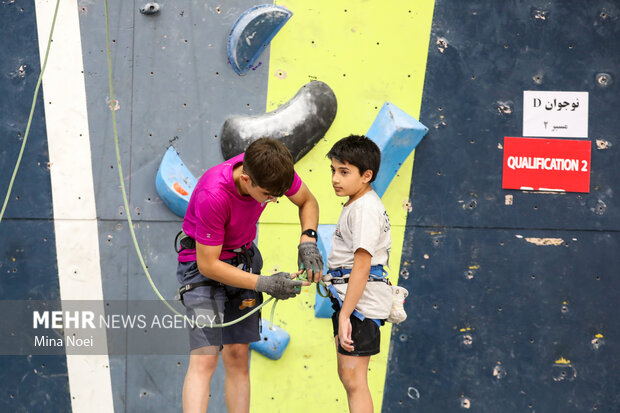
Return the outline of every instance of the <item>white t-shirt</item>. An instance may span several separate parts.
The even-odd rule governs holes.
[[[332,245],[328,260],[328,269],[341,268],[352,269],[354,260],[354,254],[357,249],[362,248],[372,255],[371,266],[379,265],[388,266],[391,243],[390,221],[386,211],[379,197],[373,189],[350,204],[344,207],[340,215],[337,226],[332,237]],[[384,282],[368,282],[364,292],[355,308],[366,317],[380,319],[385,319],[389,316],[392,300],[392,288]],[[348,284],[336,284],[335,288],[343,300]]]

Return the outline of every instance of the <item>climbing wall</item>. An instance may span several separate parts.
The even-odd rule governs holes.
[[[0,226],[0,299],[5,300],[58,300],[59,294],[49,166],[43,96],[39,95],[22,161],[23,169],[15,178],[13,190]],[[25,134],[28,117],[40,68],[40,53],[38,45],[34,1],[6,2],[0,4],[0,36],[11,41],[4,41],[1,49],[0,70],[0,111],[3,115],[0,124],[0,134],[3,144],[0,150],[0,185],[3,201],[10,182]],[[70,396],[68,387],[66,358],[62,356],[22,355],[17,356],[3,355],[0,359],[0,382],[4,390],[0,400],[0,412],[28,412],[37,410],[66,411],[70,410]]]
[[[305,84],[315,79],[330,85],[338,101],[337,117],[326,135],[295,167],[320,202],[322,228],[335,224],[344,201],[333,194],[326,151],[342,136],[367,132],[386,100],[431,128],[414,153],[405,160],[382,198],[392,221],[391,279],[410,290],[405,323],[382,328],[382,352],[370,362],[369,381],[376,411],[403,412],[550,412],[619,411],[620,387],[615,379],[618,362],[617,288],[619,210],[613,202],[618,177],[617,69],[620,65],[620,8],[616,1],[562,2],[558,0],[508,2],[440,0],[372,2],[276,1],[294,14],[244,76],[238,76],[227,61],[226,39],[236,18],[256,3],[246,0],[213,2],[200,0],[161,1],[158,15],[140,14],[144,2],[108,0],[115,101],[111,101],[107,78],[105,9],[103,0],[62,0],[57,30],[23,159],[0,229],[0,292],[3,300],[54,300],[64,297],[126,302],[157,299],[142,269],[126,219],[131,214],[143,258],[157,288],[171,301],[177,289],[172,241],[182,221],[165,206],[155,190],[155,174],[166,149],[172,144],[195,177],[222,161],[220,128],[230,115],[261,115],[287,102]],[[188,359],[187,354],[154,354],[145,348],[144,354],[111,354],[109,358],[25,355],[0,356],[1,411],[147,412],[181,410],[181,392]],[[589,92],[589,141],[592,146],[590,193],[546,193],[501,189],[504,136],[523,136],[523,90]],[[275,322],[292,336],[281,360],[270,360],[255,352],[251,354],[252,412],[346,411],[346,395],[338,380],[331,321],[314,317],[315,290],[307,287],[298,298],[277,304]],[[0,131],[5,143],[0,151],[0,194],[7,188],[21,146],[56,1],[52,0],[0,1],[0,32],[4,40],[0,65]],[[296,270],[296,247],[300,231],[296,208],[284,199],[268,207],[259,224],[258,242],[265,260],[264,272]],[[223,368],[219,365],[211,385],[210,412],[225,412]],[[116,113],[121,158],[130,209],[123,207],[110,108]],[[175,339],[181,348],[188,342],[184,332]]]
[[[620,19],[618,2],[596,1],[584,5],[573,2],[468,2],[436,0],[420,120],[432,129],[417,149],[411,191],[413,212],[408,216],[401,266],[401,283],[412,292],[406,304],[409,320],[394,328],[383,410],[391,412],[519,411],[554,412],[619,411],[619,387],[614,368],[619,363],[617,316],[619,211],[614,199],[619,180],[618,163],[617,70],[620,65],[619,47]],[[590,193],[543,193],[501,189],[504,136],[523,136],[523,90],[589,92],[589,140],[592,145]]]

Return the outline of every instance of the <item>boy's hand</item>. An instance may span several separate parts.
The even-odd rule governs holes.
[[[352,326],[349,317],[344,317],[342,313],[340,313],[339,320],[339,327],[338,334],[339,342],[342,348],[346,351],[350,352],[354,350],[353,342],[351,337],[352,331]]]
[[[278,299],[283,300],[294,297],[301,292],[301,288],[304,282],[296,280],[293,280],[290,273],[283,272],[279,272],[270,276],[265,276],[259,275],[258,278],[255,289],[260,292],[264,292]]]
[[[321,280],[323,267],[323,261],[321,255],[315,242],[308,241],[300,243],[298,247],[298,265],[300,269],[305,269],[308,276],[308,281],[313,282],[318,282]]]
[[[302,286],[308,286],[312,284],[308,280],[308,279],[307,275],[304,270],[300,270],[300,271],[291,274],[291,279],[295,279],[300,280],[303,282]]]

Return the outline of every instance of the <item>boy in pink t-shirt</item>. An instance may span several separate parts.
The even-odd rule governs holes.
[[[250,145],[244,153],[206,171],[198,182],[192,194],[183,224],[178,260],[177,277],[182,286],[180,291],[188,316],[218,323],[231,321],[240,317],[262,302],[262,291],[279,299],[294,297],[308,283],[292,279],[298,274],[280,272],[271,276],[261,276],[262,258],[253,241],[256,235],[256,224],[267,204],[285,195],[298,207],[302,231],[298,248],[298,264],[307,271],[308,280],[318,282],[322,276],[323,263],[317,247],[318,202],[294,170],[292,155],[281,142],[268,138],[261,138]],[[249,411],[250,382],[249,377],[249,343],[260,339],[259,328],[259,314],[255,313],[242,321],[226,328],[190,328],[190,361],[183,388],[183,412],[205,412],[208,406],[210,381],[216,367],[220,350],[226,372],[226,402],[229,411]]]

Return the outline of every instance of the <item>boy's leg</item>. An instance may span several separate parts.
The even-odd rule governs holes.
[[[338,369],[338,373],[347,393],[349,407],[350,413],[373,413],[373,408],[372,399],[368,385],[367,374],[370,356],[348,356],[337,352]],[[338,339],[336,336],[336,346],[338,346]]]
[[[224,346],[222,353],[222,358],[225,369],[225,395],[228,413],[248,413],[250,404],[249,350],[249,343],[260,340],[260,312],[255,312],[254,314],[235,324],[222,329],[222,338]],[[227,300],[224,312],[224,321],[229,322],[244,316],[254,308],[262,303],[262,294],[251,290],[227,287]],[[259,274],[262,267],[262,255],[253,243],[250,252],[251,265],[247,265],[246,271],[251,267],[253,273]]]
[[[226,296],[224,288],[216,285],[207,286],[199,286],[184,293],[182,302],[186,309],[186,313],[190,320],[195,320],[199,325],[189,327],[190,356],[188,369],[185,377],[182,396],[183,413],[205,413],[209,402],[210,386],[210,381],[216,368],[222,341],[222,328],[211,328],[208,324],[216,324],[222,322]],[[178,264],[177,277],[181,285],[191,284],[202,281],[206,278],[199,273],[196,262]],[[201,324],[206,324],[206,327],[201,327]]]
[[[184,383],[182,397],[183,413],[203,413],[207,411],[210,392],[210,381],[217,366],[218,356],[218,347],[214,346],[206,346],[191,351],[189,364]]]
[[[259,313],[257,312],[238,323],[224,328],[222,332],[224,347],[222,351],[222,358],[225,369],[225,395],[228,413],[248,413],[250,404],[249,348],[249,343],[260,339],[259,326]],[[242,290],[243,292],[234,296],[229,295],[224,314],[224,321],[228,322],[239,318],[261,302],[256,295],[252,307],[247,307],[243,302],[248,299],[246,293],[256,294],[247,290]]]
[[[335,312],[332,317],[333,332],[337,352],[338,370],[339,376],[346,390],[350,412],[357,413],[373,413],[373,407],[372,400],[368,385],[367,374],[370,356],[380,353],[380,332],[378,324],[374,321],[367,318],[362,321],[353,314],[350,318],[352,330],[351,337],[354,343],[354,349],[351,353],[346,351],[339,345],[338,336],[340,308],[337,301],[332,299]]]
[[[225,395],[227,408],[229,413],[245,413],[249,412],[250,400],[249,352],[249,344],[240,344],[225,344],[222,353],[222,358],[225,368]]]

